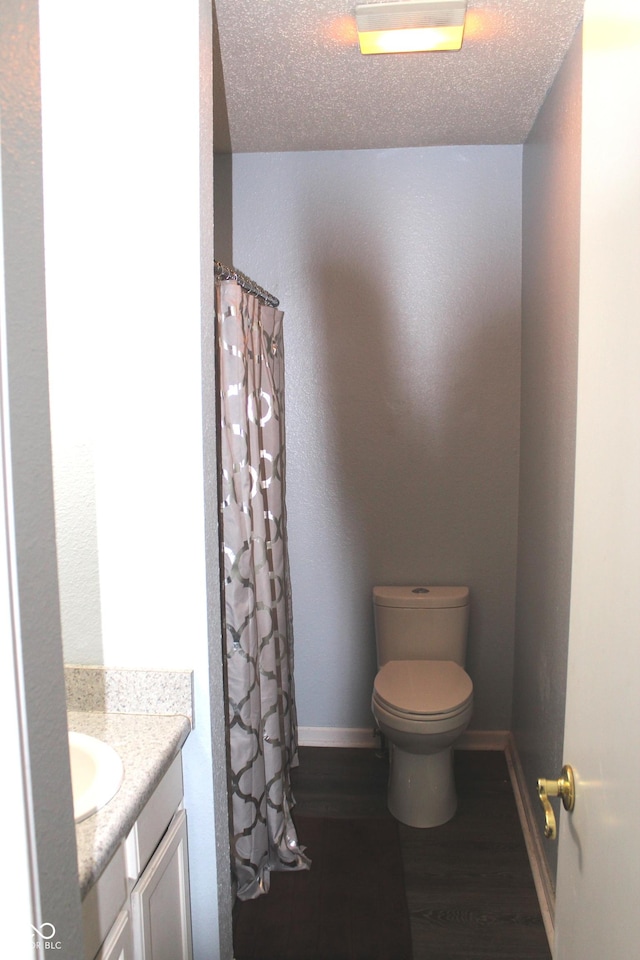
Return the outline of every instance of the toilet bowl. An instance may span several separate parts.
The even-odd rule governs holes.
[[[390,760],[389,786],[387,799],[389,810],[396,819],[411,826],[425,828],[443,824],[453,817],[458,806],[453,773],[453,745],[468,726],[473,710],[471,680],[462,668],[450,661],[390,661],[379,671],[374,684],[372,708],[377,725],[389,744]]]
[[[424,828],[437,826],[450,820],[455,814],[457,802],[453,772],[453,746],[468,726],[473,712],[473,683],[463,667],[468,617],[468,588],[397,588],[375,588],[374,597],[379,670],[375,679],[372,697],[372,710],[378,727],[388,742],[390,759],[388,806],[393,817],[410,826]]]

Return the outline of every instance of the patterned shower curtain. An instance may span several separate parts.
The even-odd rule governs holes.
[[[221,402],[221,449],[222,471],[221,512],[224,569],[224,592],[232,834],[232,862],[239,899],[252,899],[268,891],[271,870],[304,869],[310,865],[298,843],[292,817],[291,767],[297,764],[297,729],[293,676],[293,633],[286,530],[285,483],[283,312],[264,304],[231,279],[217,284],[217,313]]]

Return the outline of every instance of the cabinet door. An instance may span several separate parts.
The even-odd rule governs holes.
[[[131,894],[131,903],[134,931],[135,960],[192,960],[190,904],[187,847],[186,812],[180,809],[173,819],[165,835]]]
[[[120,913],[97,956],[95,960],[133,960],[134,956],[133,952],[132,933],[129,911],[125,909]]]

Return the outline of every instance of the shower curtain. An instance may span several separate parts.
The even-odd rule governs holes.
[[[224,606],[232,835],[232,866],[239,899],[253,899],[268,891],[271,870],[306,869],[310,863],[299,844],[292,820],[291,767],[297,764],[297,727],[293,677],[293,633],[286,530],[285,481],[283,313],[242,289],[235,280],[227,280],[217,283],[217,310],[222,462],[221,512],[224,577]]]

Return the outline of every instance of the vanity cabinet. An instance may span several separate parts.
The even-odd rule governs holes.
[[[131,894],[131,906],[135,939],[134,960],[192,960],[187,850],[186,812],[181,809],[174,817],[166,834]]]
[[[129,910],[125,907],[119,914],[97,956],[95,960],[133,960],[133,950],[132,927]]]
[[[129,938],[131,938],[131,929],[129,917],[124,848],[122,843],[118,848],[96,883],[91,887],[82,903],[82,910],[84,953],[85,960],[134,960],[131,939],[123,944],[118,953],[117,940],[118,932],[123,925],[129,929]]]
[[[143,809],[132,829],[83,903],[86,960],[192,960],[191,927],[186,814],[183,806],[182,763],[178,755]]]

